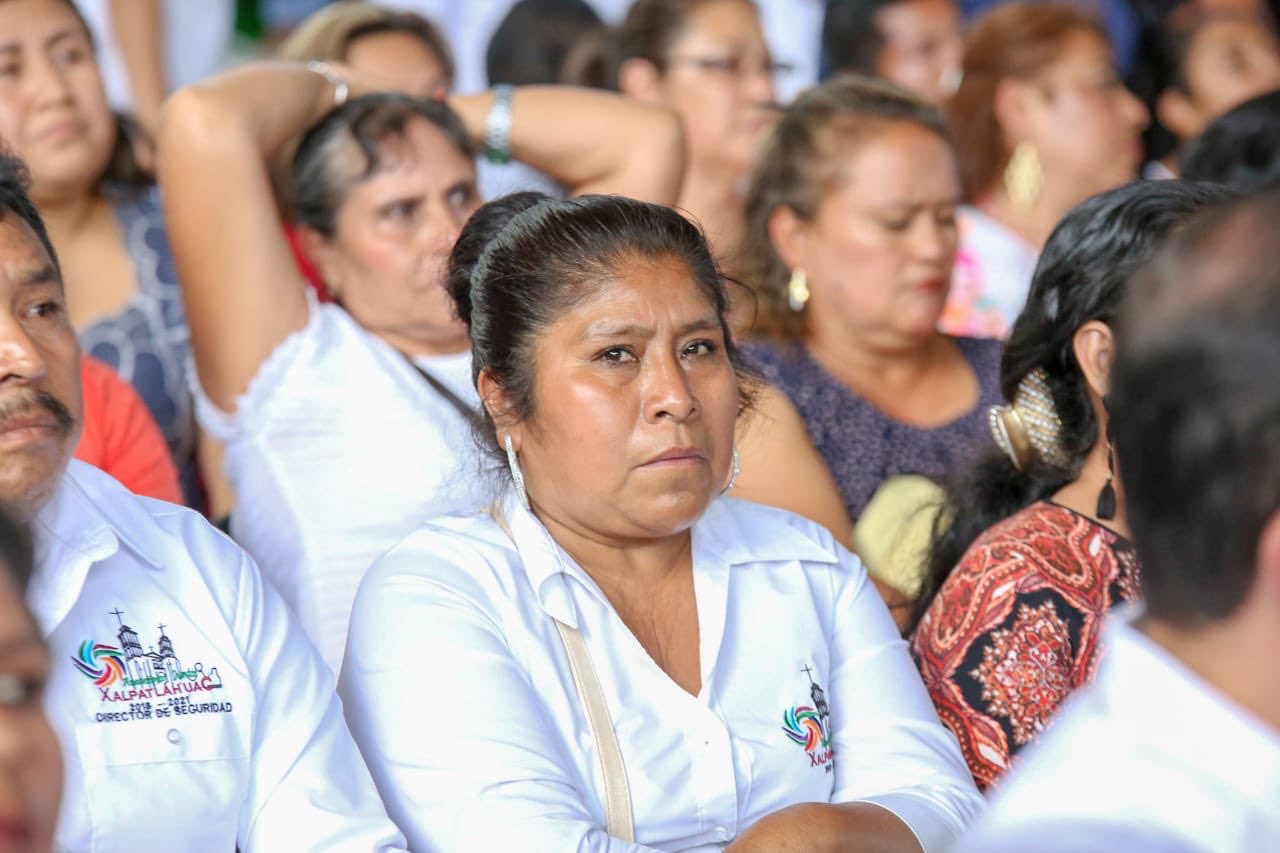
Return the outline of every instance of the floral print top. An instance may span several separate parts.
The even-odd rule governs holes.
[[[1053,714],[1070,693],[1093,679],[1104,616],[1114,605],[1139,597],[1140,564],[1132,542],[1095,521],[1055,503],[1042,500],[993,526],[973,543],[943,585],[912,637],[911,648],[941,720],[954,732],[978,787],[987,787],[1008,769],[1012,757],[1046,728]]]

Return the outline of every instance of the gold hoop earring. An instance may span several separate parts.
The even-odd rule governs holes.
[[[1011,204],[1016,210],[1024,212],[1032,208],[1039,199],[1044,183],[1044,171],[1038,152],[1034,145],[1025,139],[1016,145],[1010,157],[1003,174],[1004,187]]]
[[[810,297],[810,292],[807,282],[807,275],[803,268],[798,267],[792,270],[787,290],[789,307],[794,313],[802,311]]]

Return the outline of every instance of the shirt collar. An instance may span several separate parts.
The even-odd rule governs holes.
[[[91,487],[93,476],[107,481],[106,476],[73,459],[49,499],[33,521],[32,526],[35,542],[35,570],[28,589],[27,599],[32,611],[47,636],[55,629],[76,604],[91,567],[118,552],[123,543],[145,563],[158,569],[161,564],[136,545],[136,539],[122,530],[125,525],[109,523],[104,511],[95,501],[80,478],[85,476]],[[122,500],[124,490],[116,484],[122,494],[112,495],[111,510],[115,515],[131,517],[139,513],[134,501]]]
[[[163,565],[141,532],[155,528],[155,519],[145,510],[143,500],[129,493],[103,473],[73,458],[64,473],[50,501],[37,516],[37,522],[45,534],[73,548],[80,542],[101,537],[104,531],[116,539],[152,568],[161,569]],[[102,479],[114,486],[113,494],[104,494],[94,487],[93,479]]]
[[[692,529],[692,548],[695,572],[701,572],[738,565],[794,561],[837,563],[840,556],[833,543],[825,546],[795,524],[785,523],[793,518],[777,511],[756,507],[731,498],[720,497],[714,500]],[[498,502],[498,509],[513,541],[525,571],[544,611],[559,621],[577,628],[576,614],[568,584],[575,580],[603,601],[608,601],[595,582],[556,542],[539,520],[520,503],[513,488],[508,488]],[[776,513],[787,520],[781,523],[761,525],[758,512],[743,512],[748,507],[763,513]]]
[[[50,562],[57,563],[59,552],[93,552],[98,560],[105,559],[122,544],[153,569],[160,569],[163,565],[145,545],[138,532],[154,526],[154,520],[141,507],[140,499],[120,499],[131,495],[112,495],[110,502],[96,500],[83,479],[106,476],[73,458],[50,499],[37,515],[33,525],[36,541],[37,570]],[[98,555],[103,541],[115,543],[108,553]]]
[[[1280,736],[1200,679],[1171,654],[1118,617],[1108,620],[1105,650],[1099,671],[1108,714],[1127,721],[1133,736],[1148,744],[1155,744],[1178,763],[1192,766],[1198,775],[1235,794],[1242,802],[1280,803]]]

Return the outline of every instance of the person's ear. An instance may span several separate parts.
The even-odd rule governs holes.
[[[479,397],[494,426],[496,439],[500,447],[505,446],[506,436],[511,435],[514,450],[520,452],[523,434],[523,424],[515,417],[506,391],[494,378],[488,369],[483,369],[477,377],[476,384]]]
[[[770,241],[778,255],[787,268],[793,270],[798,267],[804,268],[807,264],[810,225],[789,206],[783,205],[774,209],[770,214],[767,221],[767,231]]]
[[[1280,510],[1273,512],[1263,527],[1257,543],[1254,589],[1262,592],[1270,601],[1269,612],[1280,612]]]
[[[308,226],[297,226],[298,243],[303,257],[313,266],[332,298],[339,299],[343,287],[341,265],[338,261],[337,252],[331,238]]]
[[[618,71],[618,85],[620,93],[642,102],[654,104],[662,103],[664,99],[662,91],[660,71],[654,63],[646,59],[632,58],[622,62]]]
[[[1035,109],[1039,94],[1035,83],[1006,78],[997,84],[993,98],[992,109],[998,125],[1003,130],[1004,142],[1008,150],[1012,150],[1018,143],[1033,138],[1035,134],[1036,114]]]
[[[1162,92],[1157,99],[1155,106],[1156,117],[1162,125],[1181,141],[1188,141],[1199,135],[1205,128],[1206,122],[1187,94],[1179,89],[1171,87]]]
[[[1091,320],[1078,328],[1073,337],[1073,350],[1087,385],[1098,398],[1105,398],[1109,392],[1111,367],[1114,359],[1114,339],[1111,329],[1106,323],[1096,320]]]

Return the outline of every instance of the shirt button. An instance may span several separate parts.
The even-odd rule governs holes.
[[[729,831],[724,827],[720,826],[715,828],[714,833],[715,839],[718,841],[726,841],[729,839],[730,835]]]
[[[179,744],[182,740],[182,734],[176,729],[170,729],[167,733],[167,740],[172,744]]]

